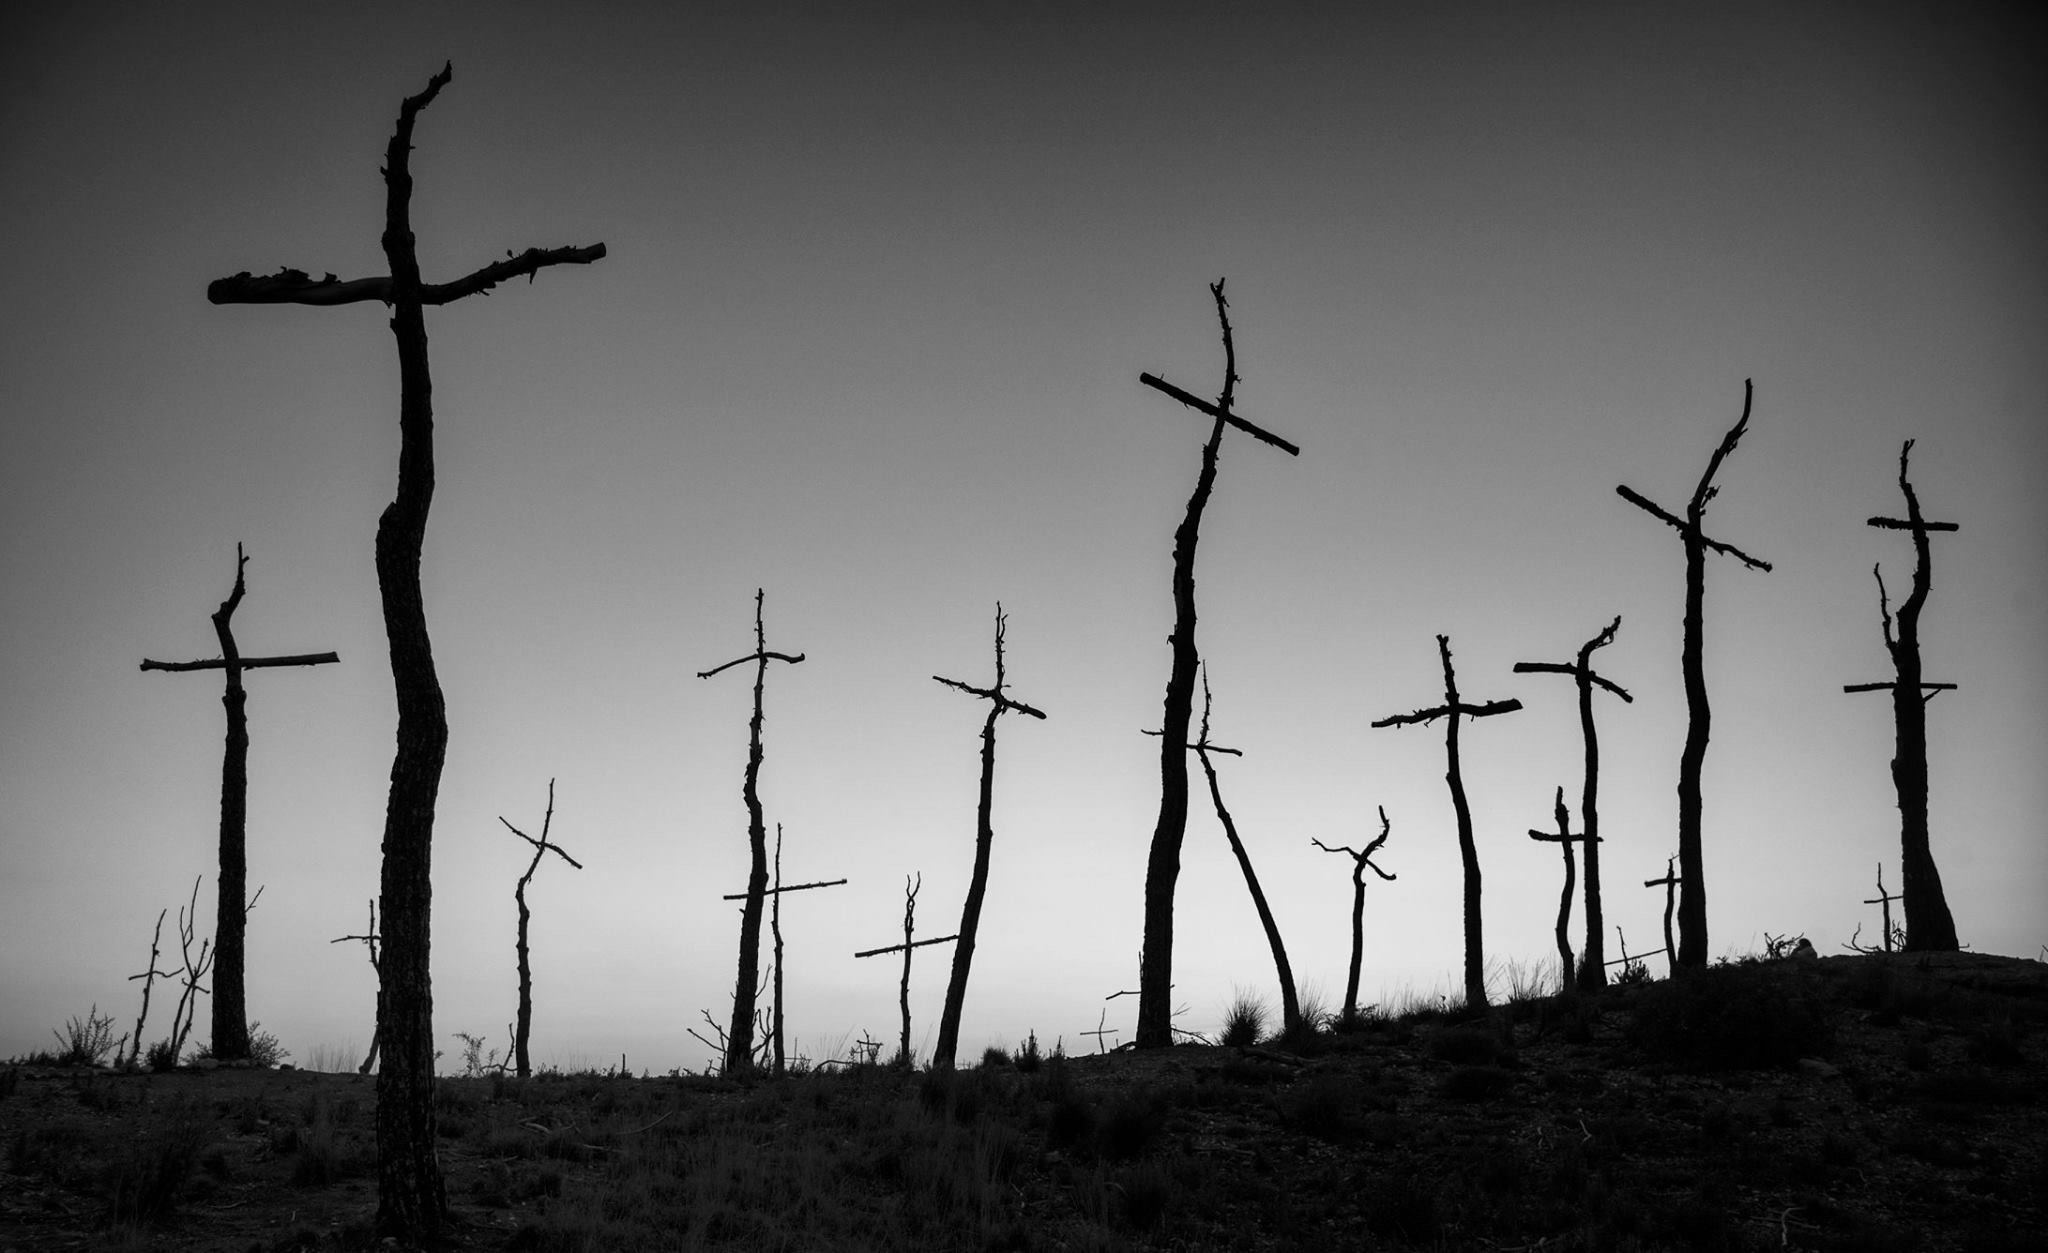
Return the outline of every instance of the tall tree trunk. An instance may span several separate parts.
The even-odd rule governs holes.
[[[431,846],[438,788],[446,753],[447,723],[424,611],[420,564],[434,487],[432,388],[421,300],[421,279],[409,217],[411,139],[415,118],[451,76],[445,67],[424,92],[405,101],[386,157],[387,223],[381,242],[390,266],[392,326],[399,356],[401,391],[401,449],[397,493],[380,518],[376,539],[376,566],[396,696],[398,723],[382,849],[382,950],[380,965],[377,1137],[379,1182],[378,1229],[385,1234],[418,1240],[438,1238],[447,1216],[444,1187],[437,1156],[431,973]]]
[[[1187,818],[1188,788],[1186,749],[1198,663],[1195,635],[1194,563],[1201,519],[1215,482],[1218,455],[1225,424],[1218,418],[1204,447],[1197,483],[1175,536],[1172,586],[1176,622],[1170,639],[1171,665],[1164,703],[1161,742],[1161,802],[1150,847],[1147,866],[1136,1046],[1143,1049],[1171,1045],[1171,979],[1174,930],[1173,905]]]
[[[514,1063],[516,1076],[523,1080],[530,1076],[529,1045],[531,1022],[531,977],[528,939],[530,914],[524,895],[527,880],[523,877],[515,888],[515,900],[518,914],[516,951],[518,982],[518,999],[514,1038]]]
[[[1589,673],[1577,677],[1580,717],[1584,750],[1584,775],[1581,809],[1583,840],[1585,847],[1585,949],[1577,974],[1577,986],[1583,992],[1597,992],[1605,987],[1604,958],[1604,917],[1600,891],[1598,797],[1599,743],[1593,713],[1593,688]],[[1580,669],[1585,672],[1590,666],[1590,647],[1581,651]],[[1566,986],[1570,985],[1573,971],[1565,971]]]
[[[762,743],[766,668],[765,635],[761,619],[761,590],[757,589],[757,650],[763,653],[758,662],[750,727],[749,754],[742,791],[749,817],[749,873],[743,910],[736,987],[723,1070],[730,1075],[752,1068],[753,1030],[759,974],[759,951],[768,875],[765,820],[757,783],[763,758]]]
[[[1353,876],[1354,896],[1351,919],[1351,945],[1349,969],[1342,1017],[1347,1024],[1357,1018],[1357,1002],[1362,962],[1362,914],[1365,894],[1364,863],[1362,859],[1355,863]]]
[[[230,596],[211,617],[221,649],[225,679],[222,701],[227,719],[221,790],[214,980],[211,1029],[213,1056],[221,1062],[247,1060],[251,1052],[246,1016],[245,983],[247,765],[249,745],[242,667],[230,620],[245,591],[242,555],[238,546],[236,582]]]
[[[1711,730],[1711,711],[1704,674],[1703,647],[1703,615],[1705,548],[1696,524],[1684,537],[1686,587],[1682,647],[1682,675],[1688,710],[1688,729],[1681,756],[1678,786],[1678,872],[1681,878],[1678,905],[1678,950],[1672,957],[1678,967],[1703,968],[1707,963],[1708,941],[1702,843],[1702,773]]]
[[[1912,443],[1909,439],[1901,449],[1899,482],[1908,504],[1908,523],[1913,535],[1916,559],[1911,592],[1898,610],[1895,637],[1887,641],[1897,670],[1892,691],[1896,730],[1896,747],[1891,769],[1902,819],[1902,899],[1906,920],[1906,950],[1910,952],[1958,951],[1959,943],[1938,870],[1930,849],[1926,706],[1931,693],[1925,689],[1918,624],[1931,587],[1929,529],[1906,471]]]
[[[1467,1010],[1484,1010],[1487,1006],[1481,903],[1482,881],[1469,806],[1462,780],[1459,747],[1459,702],[1447,636],[1438,636],[1446,684],[1446,706],[1450,708],[1446,729],[1447,779],[1456,818],[1463,873],[1463,925],[1465,947],[1463,969]]]

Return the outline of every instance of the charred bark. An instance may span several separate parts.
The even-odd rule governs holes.
[[[1711,481],[1744,432],[1752,409],[1753,387],[1747,379],[1742,414],[1715,450],[1689,501],[1682,520],[1624,485],[1616,493],[1677,530],[1683,542],[1686,578],[1681,666],[1688,707],[1688,729],[1680,760],[1678,787],[1678,865],[1683,887],[1678,904],[1679,940],[1674,967],[1703,968],[1707,962],[1708,936],[1702,848],[1702,773],[1711,731],[1711,711],[1704,674],[1703,622],[1705,557],[1709,550],[1733,556],[1749,567],[1769,572],[1771,564],[1704,535],[1702,524],[1705,508],[1719,490]]]
[[[899,1000],[901,1015],[901,1045],[894,1064],[906,1070],[913,1068],[909,987],[914,952],[916,948],[957,941],[957,935],[921,940],[914,940],[914,921],[915,899],[921,888],[921,873],[914,879],[906,875],[903,929],[904,943],[856,952],[856,959],[898,952],[904,954],[899,989]]]
[[[1534,840],[1560,843],[1564,867],[1564,880],[1555,932],[1555,940],[1560,956],[1560,990],[1569,990],[1574,984],[1574,960],[1569,941],[1568,921],[1575,884],[1575,860],[1572,850],[1572,843],[1582,841],[1587,842],[1591,862],[1592,837],[1585,834],[1575,835],[1570,832],[1570,813],[1564,802],[1562,785],[1557,788],[1554,812],[1558,830],[1554,833],[1530,829],[1527,834]],[[1587,962],[1595,960],[1594,946],[1589,938]]]
[[[934,675],[936,681],[990,702],[981,736],[981,766],[978,798],[976,851],[935,1048],[931,1063],[933,1069],[953,1069],[966,988],[972,963],[989,870],[993,837],[992,804],[997,719],[1010,709],[1044,720],[1045,713],[1005,695],[1005,617],[998,601],[995,622],[996,681],[987,689]]]
[[[1351,953],[1342,1018],[1346,1022],[1356,1021],[1358,1014],[1357,998],[1362,964],[1362,917],[1365,889],[1364,871],[1369,867],[1384,880],[1393,881],[1397,876],[1382,869],[1369,859],[1387,840],[1390,834],[1390,822],[1381,806],[1378,811],[1382,826],[1381,832],[1362,852],[1346,846],[1330,846],[1317,839],[1311,841],[1325,852],[1342,852],[1353,857],[1353,899],[1351,915]]]
[[[1542,663],[1515,663],[1515,673],[1547,672],[1569,674],[1575,678],[1584,752],[1584,768],[1581,809],[1582,841],[1585,845],[1585,951],[1577,973],[1577,985],[1582,992],[1596,992],[1606,986],[1604,947],[1604,921],[1600,882],[1598,797],[1599,743],[1593,712],[1593,689],[1596,685],[1631,703],[1634,698],[1624,689],[1591,670],[1591,653],[1613,641],[1621,620],[1618,614],[1605,629],[1581,646],[1574,664]],[[1565,986],[1571,986],[1571,972],[1567,967]],[[1569,872],[1569,849],[1566,845],[1567,866]],[[1560,832],[1565,829],[1560,818]]]
[[[223,704],[226,726],[222,773],[218,850],[219,868],[214,946],[215,978],[211,1023],[213,1057],[222,1062],[246,1061],[250,1055],[245,986],[245,941],[248,904],[246,838],[249,740],[243,674],[247,669],[326,664],[340,660],[332,653],[256,658],[241,657],[230,620],[246,593],[245,572],[247,558],[238,542],[235,580],[230,594],[210,617],[221,651],[220,658],[168,663],[144,659],[141,670],[184,671],[220,669],[225,677]]]
[[[759,986],[759,950],[768,876],[765,818],[759,792],[759,776],[763,758],[765,676],[770,659],[792,664],[803,662],[804,654],[789,655],[766,650],[763,616],[764,589],[756,589],[756,651],[698,674],[699,679],[707,679],[731,667],[752,661],[756,667],[749,735],[749,755],[742,786],[743,800],[748,812],[749,873],[742,919],[734,1001],[723,1064],[726,1073],[739,1073],[753,1068],[754,1024]]]
[[[417,1243],[438,1239],[446,1222],[445,1192],[435,1144],[431,955],[431,851],[435,805],[446,752],[447,722],[424,610],[420,565],[435,483],[431,373],[422,307],[452,301],[550,265],[593,262],[606,254],[602,244],[579,249],[537,249],[493,263],[453,283],[429,286],[422,281],[410,218],[412,136],[417,118],[452,78],[452,65],[444,65],[422,92],[403,101],[385,156],[386,214],[381,243],[390,274],[351,282],[311,281],[299,270],[257,280],[244,273],[210,284],[207,297],[214,303],[293,303],[327,305],[377,300],[388,305],[399,360],[401,441],[397,491],[380,518],[375,543],[376,568],[399,716],[382,846],[380,891],[384,906],[377,1034],[384,1058],[377,1081],[378,1232]]]
[[[1929,818],[1926,704],[1939,690],[1953,690],[1954,684],[1925,682],[1920,648],[1919,621],[1931,588],[1929,532],[1958,530],[1958,524],[1926,521],[1908,475],[1908,458],[1914,441],[1906,440],[1900,455],[1899,484],[1908,506],[1907,519],[1872,517],[1868,526],[1911,531],[1916,557],[1911,590],[1894,617],[1887,607],[1883,580],[1876,568],[1885,643],[1895,669],[1894,682],[1845,686],[1847,692],[1890,689],[1895,719],[1895,753],[1890,767],[1901,817],[1902,902],[1906,923],[1906,952],[1958,951],[1959,940],[1931,848]]]
[[[538,839],[523,832],[501,816],[499,820],[511,832],[533,846],[533,856],[526,870],[517,882],[514,893],[517,912],[516,960],[518,976],[518,1004],[513,1036],[513,1055],[517,1077],[523,1080],[530,1076],[529,1043],[532,1017],[529,936],[530,911],[526,901],[526,890],[545,854],[552,851],[574,868],[581,870],[583,865],[550,840],[555,781],[551,778],[542,832]]]
[[[1223,291],[1224,279],[1209,286],[1218,311],[1225,357],[1224,386],[1214,406],[1146,373],[1140,381],[1213,418],[1213,426],[1203,449],[1196,485],[1174,538],[1172,588],[1176,623],[1170,637],[1171,661],[1161,727],[1161,802],[1147,858],[1136,1047],[1164,1047],[1172,1044],[1171,1001],[1174,896],[1186,826],[1188,782],[1185,754],[1197,666],[1194,564],[1201,520],[1215,483],[1218,455],[1225,426],[1234,426],[1296,456],[1299,449],[1232,413],[1236,375],[1233,338]]]
[[[1463,717],[1481,717],[1509,713],[1523,708],[1518,699],[1490,701],[1480,706],[1462,703],[1457,690],[1448,636],[1437,635],[1445,686],[1445,704],[1372,722],[1374,728],[1425,724],[1438,718],[1446,719],[1447,782],[1456,819],[1463,873],[1464,985],[1467,1010],[1476,1011],[1487,1008],[1482,916],[1482,875],[1474,838],[1470,810],[1462,778],[1458,727]]]

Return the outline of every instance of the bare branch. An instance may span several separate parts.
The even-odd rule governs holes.
[[[1300,452],[1299,446],[1258,426],[1149,373],[1140,373],[1140,382],[1156,389],[1188,406],[1246,432],[1254,437],[1291,455],[1298,456]]]
[[[245,271],[208,284],[207,299],[214,304],[291,304],[331,306],[374,301],[389,305],[393,300],[393,284],[389,275],[343,280],[330,273],[317,280],[300,270],[283,268],[273,275],[254,276]],[[494,262],[450,283],[420,285],[421,305],[436,306],[488,291],[503,282],[523,275],[531,279],[539,269],[565,264],[590,264],[608,255],[603,242],[591,245],[528,249],[518,255]]]

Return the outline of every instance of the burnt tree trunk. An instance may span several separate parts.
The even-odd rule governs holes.
[[[1704,968],[1709,957],[1702,845],[1702,773],[1711,731],[1711,709],[1704,675],[1703,640],[1705,554],[1710,549],[1735,557],[1749,567],[1769,571],[1772,565],[1704,535],[1702,524],[1705,507],[1718,491],[1711,481],[1744,432],[1752,409],[1753,388],[1747,379],[1742,414],[1714,452],[1689,501],[1682,520],[1625,486],[1617,486],[1618,494],[1678,530],[1685,550],[1685,588],[1681,666],[1688,708],[1688,729],[1680,760],[1678,786],[1678,866],[1682,880],[1678,908],[1679,936],[1675,967]]]
[[[743,781],[743,800],[748,812],[749,872],[743,908],[735,991],[722,1068],[730,1075],[753,1068],[754,1030],[759,982],[760,939],[768,884],[768,862],[765,819],[758,786],[763,757],[765,677],[770,659],[793,664],[804,661],[804,654],[787,655],[766,650],[763,614],[764,589],[756,588],[756,652],[698,674],[699,679],[707,679],[729,667],[752,661],[756,669],[749,733],[749,755]]]
[[[211,1022],[213,1056],[222,1063],[248,1060],[250,1053],[245,991],[247,891],[246,841],[249,737],[247,728],[245,671],[258,668],[328,664],[339,660],[335,653],[249,658],[241,656],[230,621],[246,593],[245,570],[248,558],[238,542],[235,582],[230,594],[210,617],[222,653],[219,658],[173,664],[144,659],[140,669],[174,671],[220,669],[225,675],[223,702],[226,726],[222,773],[219,833],[219,866],[215,939],[215,983]]]
[[[1186,825],[1188,782],[1185,752],[1198,660],[1195,632],[1194,564],[1201,520],[1215,483],[1218,455],[1225,426],[1234,426],[1295,456],[1299,449],[1232,413],[1236,381],[1234,346],[1223,289],[1224,279],[1209,286],[1218,311],[1225,357],[1224,386],[1217,402],[1210,404],[1146,373],[1139,380],[1215,419],[1203,452],[1196,485],[1174,538],[1172,587],[1175,616],[1170,642],[1171,661],[1161,726],[1161,801],[1148,855],[1145,889],[1136,1047],[1166,1047],[1172,1043],[1171,1011],[1173,904]]]
[[[995,643],[996,675],[993,686],[984,689],[934,675],[937,681],[990,702],[981,737],[976,850],[969,886],[966,894],[945,1001],[931,1065],[935,1069],[950,1070],[955,1064],[960,1023],[987,883],[992,844],[992,803],[997,721],[1005,711],[1015,710],[1043,720],[1045,713],[1005,695],[1005,618],[999,601],[996,607]]]
[[[1596,685],[1632,704],[1633,697],[1625,689],[1592,671],[1591,653],[1613,641],[1621,620],[1618,614],[1607,627],[1580,647],[1574,664],[1516,662],[1515,673],[1547,672],[1569,674],[1576,682],[1584,755],[1581,815],[1582,834],[1579,838],[1585,845],[1585,903],[1586,933],[1585,950],[1577,972],[1577,987],[1584,992],[1596,992],[1605,987],[1604,922],[1600,879],[1598,798],[1599,744],[1592,702],[1593,690]],[[1560,833],[1566,829],[1560,816]],[[1571,986],[1569,969],[1565,986]]]
[[[1447,635],[1437,635],[1445,685],[1445,703],[1441,706],[1381,719],[1370,724],[1376,728],[1427,723],[1439,717],[1446,719],[1447,782],[1456,819],[1463,873],[1464,968],[1463,972],[1466,1009],[1476,1011],[1487,1008],[1482,916],[1482,877],[1473,834],[1471,815],[1462,779],[1459,737],[1460,719],[1504,714],[1523,708],[1519,700],[1491,701],[1479,706],[1460,702]]]
[[[1378,809],[1382,831],[1362,852],[1346,846],[1330,847],[1318,839],[1311,840],[1317,847],[1329,852],[1344,852],[1353,858],[1353,899],[1351,915],[1351,953],[1342,1018],[1346,1022],[1355,1021],[1358,1015],[1357,999],[1362,963],[1362,916],[1365,888],[1364,871],[1369,867],[1384,880],[1393,881],[1397,876],[1382,869],[1369,859],[1389,839],[1390,823],[1381,805]]]
[[[1906,440],[1900,454],[1899,484],[1908,506],[1907,519],[1872,517],[1867,525],[1912,532],[1916,558],[1911,590],[1894,617],[1888,610],[1881,573],[1876,570],[1886,647],[1896,669],[1893,683],[1848,685],[1845,692],[1890,688],[1895,720],[1895,754],[1890,766],[1901,817],[1902,901],[1906,923],[1906,952],[1958,951],[1959,940],[1931,848],[1929,819],[1926,704],[1938,690],[1952,690],[1955,685],[1925,681],[1920,649],[1919,621],[1931,588],[1929,532],[1958,530],[1958,524],[1926,521],[1908,475],[1908,458],[1914,441]]]
[[[435,805],[446,752],[447,722],[424,610],[420,565],[434,487],[432,385],[422,307],[452,302],[549,265],[592,262],[605,256],[604,246],[525,250],[450,283],[427,285],[422,280],[409,213],[412,184],[409,161],[416,119],[452,78],[452,65],[445,65],[420,94],[404,99],[385,157],[386,220],[381,242],[390,273],[346,282],[288,269],[260,278],[243,273],[211,283],[207,296],[213,303],[293,303],[330,305],[376,300],[389,306],[399,360],[401,445],[397,491],[380,518],[375,541],[375,561],[399,719],[382,845],[380,892],[384,903],[377,1037],[383,1060],[377,1079],[378,1232],[417,1243],[438,1239],[446,1223],[445,1191],[436,1151],[431,976],[431,850]]]
[[[1212,745],[1208,739],[1211,704],[1205,666],[1202,675],[1204,703],[1199,738],[1192,744],[1204,771],[1214,807],[1229,844],[1243,874],[1275,962],[1282,1000],[1283,1034],[1289,1038],[1298,1037],[1302,1025],[1295,982],[1282,938],[1253,866],[1221,794],[1219,779],[1210,755],[1213,751],[1241,755],[1237,750]]]
[[[231,618],[245,594],[244,568],[247,561],[238,543],[236,580],[229,596],[211,616],[221,651],[226,684],[222,699],[226,724],[221,790],[213,1000],[211,1022],[212,1046],[216,1061],[245,1061],[250,1055],[245,996],[246,848],[247,768],[249,741],[241,659],[232,631]]]
[[[1590,836],[1572,834],[1570,830],[1570,815],[1563,798],[1563,789],[1560,784],[1556,793],[1554,813],[1558,829],[1554,833],[1530,829],[1527,834],[1534,840],[1560,843],[1564,867],[1563,885],[1555,931],[1555,940],[1560,956],[1560,991],[1569,991],[1574,985],[1574,960],[1569,941],[1568,921],[1575,884],[1575,860],[1571,846],[1576,841],[1588,841],[1590,854]],[[1589,939],[1587,960],[1592,961],[1593,947]]]
[[[526,900],[526,890],[546,852],[552,851],[574,868],[581,870],[583,865],[549,840],[554,804],[554,782],[551,778],[542,834],[538,839],[528,835],[500,816],[500,822],[510,831],[533,846],[534,852],[529,865],[515,885],[515,899],[518,917],[516,947],[518,982],[518,1002],[513,1037],[514,1063],[517,1077],[523,1080],[530,1076],[529,1044],[532,1016],[529,934],[530,912]]]

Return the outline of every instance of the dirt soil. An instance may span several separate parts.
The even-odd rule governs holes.
[[[1827,1029],[1811,1040],[1772,1018],[1763,1031],[1724,1004],[1699,1017],[1660,982],[1613,990],[1595,1002],[1533,1001],[1501,1009],[1483,1023],[1424,1018],[1328,1035],[1302,1051],[1194,1046],[1067,1058],[1063,1083],[1102,1110],[1138,1094],[1163,1115],[1138,1152],[1161,1172],[1164,1214],[1101,1217],[1102,1158],[1057,1133],[1058,1115],[1019,1114],[1014,1247],[1966,1250],[2048,1250],[2048,963],[1967,953],[1924,957],[1858,956],[1773,964],[1770,986],[1822,1007]],[[151,1075],[18,1064],[0,1068],[0,1251],[372,1249],[375,1203],[373,1078],[292,1070],[189,1069]],[[558,1081],[444,1080],[441,1154],[459,1249],[576,1246],[540,1240],[551,1206],[605,1182],[608,1150],[534,1153],[591,1122],[589,1101],[610,1101],[620,1123],[754,1099],[758,1087],[717,1080],[570,1077]],[[875,1100],[931,1104],[931,1080],[905,1075]],[[988,1077],[1024,1094],[1026,1077],[1006,1068]],[[1769,1054],[1741,1055],[1747,1037]]]

